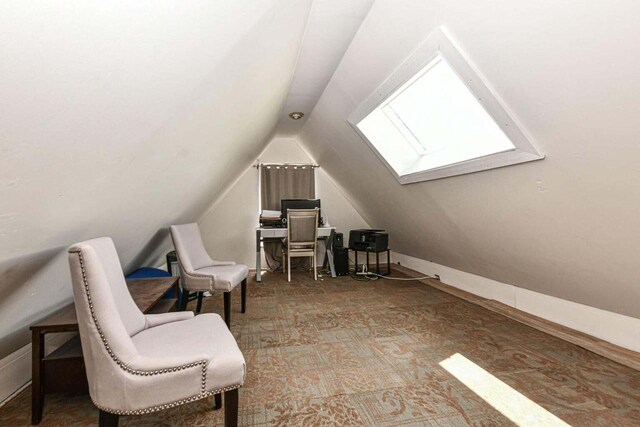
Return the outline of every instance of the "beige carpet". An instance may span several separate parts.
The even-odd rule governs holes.
[[[312,275],[297,271],[291,284],[280,274],[268,273],[260,285],[250,280],[247,314],[239,314],[239,290],[233,293],[232,329],[246,358],[248,369],[246,382],[240,393],[240,421],[242,425],[437,425],[452,426],[475,425],[513,425],[530,415],[529,426],[549,416],[573,425],[595,426],[640,425],[640,373],[594,354],[418,282],[358,281],[348,277],[312,281]],[[223,411],[211,411],[211,400],[140,417],[121,417],[121,425],[222,425]],[[87,396],[47,395],[42,426],[92,425],[97,423],[97,413]],[[0,426],[28,425],[30,417],[30,389],[0,409]],[[205,299],[204,311],[222,313],[222,295]],[[531,412],[515,404],[524,402],[538,408]],[[477,382],[497,384],[497,388],[477,387]],[[466,365],[447,370],[456,361],[464,360]],[[198,331],[193,331],[193,339],[198,339]]]

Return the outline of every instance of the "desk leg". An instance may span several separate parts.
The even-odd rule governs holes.
[[[257,283],[262,281],[261,274],[261,245],[260,247],[261,241],[261,232],[260,230],[256,230],[256,279]]]
[[[334,262],[334,255],[332,250],[328,250],[328,259],[330,270],[331,276],[332,278],[336,278],[337,277],[336,274]]]
[[[330,247],[329,246],[329,240],[326,239],[328,238],[318,238],[319,240],[323,240],[325,247],[325,253],[323,259],[322,269],[324,270],[327,268],[328,260],[328,255]]]
[[[322,268],[325,269],[328,262],[329,266],[332,279],[333,278],[337,277],[335,272],[334,257],[333,249],[334,235],[334,231],[332,230],[329,236],[324,238],[325,244],[325,254],[323,262]]]
[[[38,330],[34,330],[32,333],[32,417],[31,424],[39,424],[42,418],[44,398],[44,386],[42,366],[43,366],[44,350],[44,335]]]
[[[334,253],[333,248],[334,250],[335,234],[335,230],[332,230],[329,237],[329,259],[328,257],[331,275],[332,279],[337,277],[335,269],[334,258]]]

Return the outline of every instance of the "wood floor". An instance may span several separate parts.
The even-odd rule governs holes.
[[[455,425],[514,425],[513,413],[501,413],[480,390],[476,390],[456,374],[445,368],[447,361],[464,359],[468,365],[485,373],[550,416],[575,426],[640,426],[640,372],[616,363],[591,352],[419,282],[357,281],[349,277],[312,281],[312,274],[296,271],[290,284],[282,274],[268,273],[260,285],[250,280],[247,314],[239,314],[240,291],[233,293],[232,329],[246,358],[248,371],[245,385],[240,392],[240,421],[242,425]],[[204,401],[141,417],[121,417],[121,425],[222,425],[223,411],[211,411],[214,401]],[[42,426],[90,425],[97,423],[97,412],[87,396],[47,396]],[[28,425],[30,410],[29,389],[0,409],[0,425]],[[222,294],[205,299],[204,311],[222,313]],[[193,331],[194,339],[198,339],[198,331]]]

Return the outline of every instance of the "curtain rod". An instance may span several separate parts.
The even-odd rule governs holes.
[[[281,167],[285,167],[285,168],[289,166],[296,167],[306,167],[319,168],[320,166],[315,164],[309,163],[258,163],[253,166],[253,167],[258,168],[261,166],[265,166],[270,167],[270,166]]]

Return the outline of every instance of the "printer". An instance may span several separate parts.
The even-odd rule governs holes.
[[[388,249],[388,233],[381,229],[358,229],[356,230],[350,230],[349,237],[349,249],[357,251],[380,252]]]

